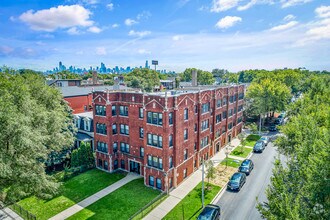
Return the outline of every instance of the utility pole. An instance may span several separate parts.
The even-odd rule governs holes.
[[[204,158],[202,161],[202,208],[204,208]]]

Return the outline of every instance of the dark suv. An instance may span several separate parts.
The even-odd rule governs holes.
[[[247,175],[249,175],[254,167],[254,165],[252,161],[253,160],[247,159],[245,159],[241,164],[238,170],[239,172],[244,173]]]
[[[200,220],[219,220],[221,214],[220,207],[216,205],[215,205],[210,204],[206,205],[202,212],[200,214],[197,219]]]
[[[256,152],[261,152],[262,153],[265,148],[265,143],[262,141],[257,141],[253,148],[253,151]]]
[[[229,190],[233,190],[240,191],[240,190],[245,183],[246,181],[246,175],[245,173],[237,172],[233,174],[229,182],[228,181],[227,189]]]

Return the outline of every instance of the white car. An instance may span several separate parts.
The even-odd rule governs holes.
[[[270,138],[266,136],[262,136],[264,137],[261,137],[259,141],[265,142],[264,143],[266,147],[270,141]]]

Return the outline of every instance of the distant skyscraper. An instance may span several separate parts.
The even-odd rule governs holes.
[[[102,62],[101,61],[100,73],[106,73],[106,67],[104,63]]]
[[[149,68],[148,64],[148,60],[146,60],[145,67],[145,68]]]

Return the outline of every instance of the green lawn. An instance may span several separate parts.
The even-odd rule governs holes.
[[[202,193],[201,191],[202,183],[199,183],[187,196],[166,215],[163,219],[173,220],[186,219],[196,219],[202,210],[202,204],[201,197]],[[210,184],[211,188],[211,189],[205,191],[205,205],[209,204],[219,191],[220,191],[221,187]]]
[[[239,146],[234,149],[236,150],[233,150],[230,154],[230,155],[239,157],[246,158],[252,150],[252,148],[243,147],[243,152],[241,152],[241,146]]]
[[[17,203],[33,214],[39,219],[47,219],[55,215],[95,193],[108,186],[121,179],[125,176],[124,174],[114,173],[110,174],[96,169],[93,169],[70,179],[62,184],[59,190],[59,195],[50,200],[46,200],[38,199],[35,197],[29,197]]]
[[[228,160],[228,161],[227,165],[232,167],[237,168],[239,167],[242,161],[240,160],[233,159],[231,158],[226,158],[228,159],[224,159],[221,163],[222,165],[226,165],[226,160]]]
[[[258,141],[261,137],[261,136],[253,134],[252,134],[248,136],[247,135],[245,146],[248,146],[253,147],[257,140]]]
[[[168,196],[165,192],[165,194],[163,194],[161,198],[160,198],[155,202],[151,205],[145,209],[140,213],[133,218],[133,220],[139,220],[144,218],[142,217],[144,217],[156,207],[166,199],[168,198]]]
[[[123,219],[127,220],[140,209],[150,202],[153,199],[160,194],[160,191],[152,189],[148,187],[144,186],[144,179],[137,179],[132,181],[89,206],[74,215],[69,218],[70,220],[75,219],[81,220],[88,219],[114,219],[118,220]]]

